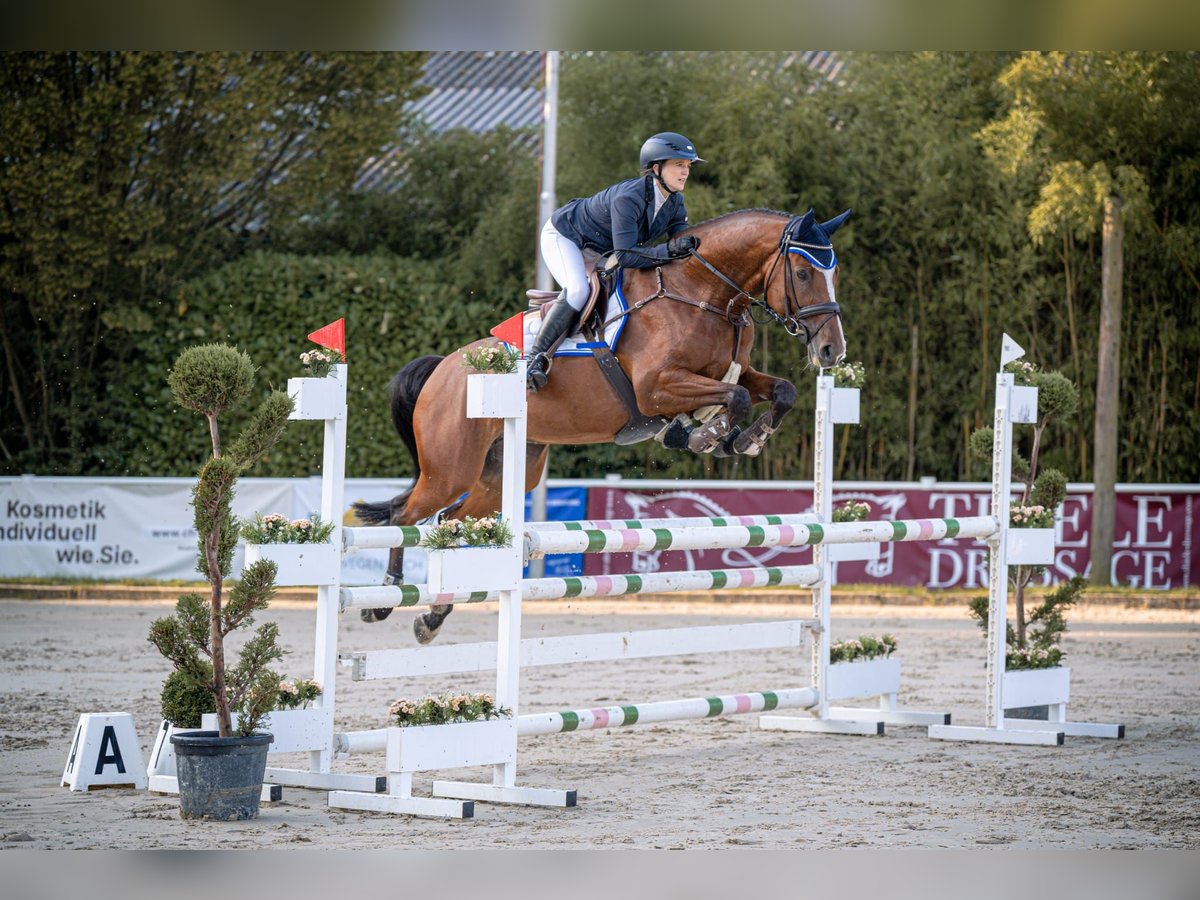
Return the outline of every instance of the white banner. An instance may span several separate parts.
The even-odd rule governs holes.
[[[198,553],[191,500],[194,478],[62,478],[26,476],[0,479],[0,578],[59,577],[98,579],[201,580],[196,568]],[[252,520],[255,513],[282,513],[296,519],[320,512],[320,478],[300,479],[240,479],[233,505],[234,515]],[[343,584],[380,584],[386,569],[387,550],[357,553],[344,559]],[[387,500],[407,487],[408,480],[351,479],[346,482],[346,502]],[[423,576],[423,551],[405,552],[405,567],[414,577]],[[239,544],[231,571],[241,571],[243,551]]]

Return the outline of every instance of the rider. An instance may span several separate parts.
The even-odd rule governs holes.
[[[529,389],[536,391],[547,383],[550,363],[547,355],[559,341],[574,330],[589,295],[588,274],[601,256],[612,253],[620,267],[649,268],[686,255],[700,243],[696,236],[675,236],[689,226],[682,194],[693,164],[701,162],[691,141],[679,133],[657,133],[643,143],[640,154],[641,176],[616,183],[589,198],[575,198],[554,212],[542,229],[540,243],[542,257],[554,278],[564,288],[557,299],[544,308],[541,327],[531,348],[527,374]],[[666,233],[668,243],[652,247],[645,246]]]

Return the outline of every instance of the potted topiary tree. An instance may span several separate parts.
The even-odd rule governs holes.
[[[1065,582],[1027,611],[1026,590],[1035,578],[1041,578],[1054,558],[1053,529],[1055,512],[1066,497],[1067,478],[1062,471],[1047,466],[1038,471],[1044,433],[1053,420],[1073,415],[1078,407],[1078,389],[1065,375],[1056,371],[1042,371],[1028,361],[1017,361],[1005,368],[1014,375],[1014,407],[1025,402],[1018,393],[1023,388],[1036,388],[1036,419],[1017,419],[1034,424],[1028,461],[1014,450],[1012,466],[1014,478],[1022,482],[1020,499],[1010,507],[1008,552],[1009,578],[1014,590],[1014,621],[1006,623],[1005,698],[1025,698],[1003,713],[1010,718],[1047,718],[1048,706],[1068,697],[1069,670],[1061,665],[1063,653],[1058,641],[1067,629],[1065,614],[1078,600],[1086,585],[1080,576]],[[987,426],[976,430],[969,439],[973,455],[991,461],[994,430]],[[971,599],[969,609],[986,636],[988,629],[988,598],[984,596]]]
[[[167,379],[178,404],[206,415],[213,453],[199,472],[192,499],[199,554],[197,568],[211,587],[207,594],[188,593],[179,597],[174,614],[154,621],[148,638],[174,666],[184,684],[205,689],[212,698],[217,718],[217,731],[198,731],[171,735],[176,757],[182,818],[249,819],[257,815],[271,735],[255,732],[264,715],[276,705],[281,677],[268,667],[284,655],[277,644],[278,628],[274,623],[261,624],[244,643],[235,667],[226,666],[225,639],[232,631],[251,628],[254,613],[265,609],[274,593],[275,562],[265,559],[244,568],[241,580],[224,596],[224,579],[229,575],[239,530],[231,506],[238,477],[271,448],[280,437],[294,404],[287,394],[274,390],[264,399],[237,440],[223,453],[217,416],[247,400],[253,388],[255,368],[247,354],[227,345],[209,344],[183,351]]]

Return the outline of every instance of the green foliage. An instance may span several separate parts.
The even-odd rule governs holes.
[[[1052,511],[1057,509],[1066,497],[1067,479],[1065,474],[1059,470],[1048,466],[1040,472],[1035,480],[1030,493],[1030,503],[1042,506]]]
[[[993,452],[994,430],[990,425],[976,429],[970,436],[969,441],[970,452],[976,457],[990,461]]]
[[[1006,622],[1006,669],[1012,670],[1051,667],[1061,665],[1064,653],[1060,645],[1061,636],[1068,630],[1065,613],[1076,605],[1086,587],[1086,578],[1075,576],[1044,595],[1041,601],[1029,613],[1021,630],[1024,636],[1020,637],[1012,622]],[[971,599],[968,607],[986,637],[989,618],[988,597],[980,596]]]
[[[262,222],[282,226],[348,192],[365,159],[376,154],[404,123],[403,103],[414,97],[424,53],[190,52],[10,52],[0,56],[0,292],[5,297],[0,339],[7,381],[0,395],[0,456],[5,471],[74,474],[110,471],[109,441],[122,442],[129,422],[106,413],[109,385],[126,380],[136,341],[151,337],[159,310],[176,308],[179,284],[243,253],[269,236]],[[159,376],[129,388],[143,391]]]
[[[1038,388],[1038,402],[1039,420],[1044,421],[1054,418],[1061,420],[1074,416],[1078,410],[1079,394],[1073,382],[1059,371],[1039,372],[1032,376],[1030,380],[1032,385]]]
[[[511,709],[497,706],[491,694],[449,694],[431,695],[417,700],[398,699],[389,707],[389,714],[400,727],[457,723],[511,717]]]
[[[215,702],[207,684],[212,679],[211,666],[208,666],[208,676],[200,681],[192,680],[185,671],[177,670],[173,671],[164,682],[161,693],[161,710],[163,718],[178,728],[200,728],[202,723],[201,715],[216,712]]]
[[[387,382],[407,360],[467,344],[522,307],[536,259],[537,160],[512,132],[434,134],[406,127],[402,146],[380,153],[405,123],[398,107],[411,96],[421,54],[108,54],[9,54],[0,61],[0,183],[0,287],[12,301],[0,328],[10,384],[0,394],[0,459],[7,473],[182,475],[198,469],[200,423],[175,409],[162,378],[180,349],[207,341],[237,344],[263,363],[262,378],[282,387],[311,329],[345,315],[351,363],[349,475],[398,477],[412,471],[389,420]],[[837,81],[825,81],[790,52],[598,52],[565,53],[561,68],[558,203],[637,174],[637,150],[647,135],[668,127],[686,133],[710,162],[697,168],[685,194],[693,223],[738,208],[767,207],[828,217],[851,205],[857,212],[835,241],[842,264],[838,289],[849,352],[873,374],[860,425],[840,440],[836,477],[858,479],[977,478],[970,432],[990,422],[993,358],[1000,332],[1027,336],[1031,356],[1058,361],[1062,376],[1078,387],[1078,411],[1053,410],[1040,460],[1079,481],[1090,481],[1100,297],[1097,197],[1115,188],[1125,209],[1125,309],[1120,373],[1122,422],[1120,481],[1200,480],[1200,430],[1195,429],[1200,351],[1200,62],[1195,53],[850,53]],[[754,335],[756,366],[796,381],[800,402],[757,459],[702,459],[649,444],[555,449],[551,476],[802,478],[812,472],[811,399],[804,348],[772,326]],[[261,464],[264,475],[307,475],[320,466],[319,424],[297,423]],[[385,190],[352,194],[347,187],[365,158],[395,162]],[[234,409],[228,424],[240,428],[250,413]],[[279,140],[304,131],[303,149]]]
[[[248,396],[254,384],[255,368],[248,354],[224,344],[208,344],[185,350],[178,358],[167,379],[175,400],[182,406],[200,412],[209,417],[215,417],[228,409],[238,407]]]
[[[467,350],[462,353],[462,364],[476,372],[483,373],[508,374],[515,370],[518,357],[516,349],[503,345],[486,346],[471,350]]]
[[[228,450],[228,455],[240,470],[245,470],[269,453],[282,436],[294,406],[292,398],[282,391],[274,391],[265,398],[254,415]]]
[[[344,358],[339,350],[331,348],[315,348],[300,354],[300,359],[305,369],[305,377],[318,378],[324,378],[331,374],[336,365],[344,363]]]
[[[292,680],[284,680],[280,682],[275,708],[281,710],[301,708],[308,708],[309,704],[324,693],[322,687],[317,681],[310,679],[299,678]]]
[[[450,550],[463,547],[476,547],[489,546],[508,547],[512,545],[513,533],[510,523],[500,518],[498,512],[492,516],[483,518],[467,517],[463,520],[454,518],[440,522],[428,530],[419,545],[428,550]]]
[[[241,536],[247,543],[258,544],[312,544],[329,542],[335,523],[322,521],[319,516],[314,515],[307,519],[289,520],[287,516],[278,513],[263,515],[256,513],[254,522],[243,522],[240,532]]]
[[[254,369],[249,357],[225,345],[210,345],[183,351],[171,372],[170,387],[181,404],[206,414],[213,456],[201,468],[193,494],[194,520],[198,538],[198,569],[212,587],[208,598],[190,592],[179,597],[174,615],[153,621],[148,638],[191,687],[203,687],[212,697],[222,738],[234,734],[233,713],[237,712],[236,733],[242,736],[251,735],[276,702],[281,677],[267,667],[284,656],[278,645],[278,628],[273,622],[260,625],[242,646],[236,665],[226,667],[225,638],[234,631],[251,628],[254,614],[266,609],[275,592],[276,562],[262,559],[247,567],[225,599],[223,579],[228,576],[240,526],[230,510],[238,476],[279,439],[293,401],[277,391],[261,405],[228,456],[220,456],[218,414],[244,400],[252,389]]]
[[[870,504],[864,501],[847,500],[843,505],[834,508],[831,515],[832,521],[838,523],[861,521],[866,520],[870,512]]]
[[[521,309],[523,298],[514,293],[467,294],[458,292],[443,280],[443,265],[389,255],[308,257],[256,251],[183,286],[180,306],[156,309],[154,334],[136,340],[137,356],[127,365],[127,377],[111,386],[110,413],[129,423],[123,444],[108,449],[113,471],[134,475],[186,474],[200,463],[185,448],[197,446],[203,425],[175,408],[166,386],[156,389],[180,348],[202,340],[234,343],[262,363],[257,378],[282,390],[289,378],[305,375],[299,356],[309,346],[305,336],[316,327],[345,316],[350,362],[348,476],[399,477],[411,471],[411,461],[392,427],[387,386],[398,369],[412,359],[430,352],[444,353],[487,334],[487,329]],[[318,472],[322,461],[322,423],[294,421],[254,470],[265,477],[292,476]],[[225,428],[245,430],[250,415],[243,409],[234,409],[222,420]]]
[[[878,638],[868,635],[861,635],[856,639],[832,643],[830,651],[830,663],[844,662],[867,661],[878,658],[887,658],[897,649],[898,643],[894,635],[890,634],[885,634]]]

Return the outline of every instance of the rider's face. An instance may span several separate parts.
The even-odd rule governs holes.
[[[682,191],[688,179],[692,162],[684,159],[670,159],[660,164],[661,177],[670,191]]]

